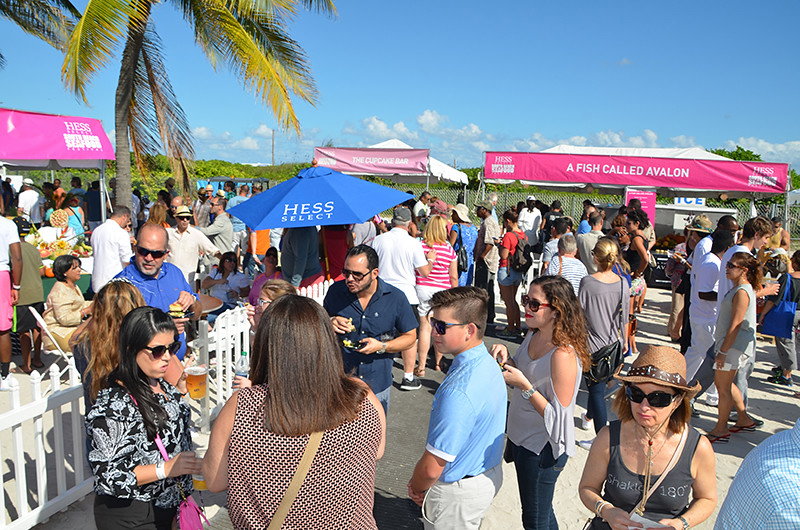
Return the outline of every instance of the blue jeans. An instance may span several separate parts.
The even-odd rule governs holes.
[[[260,266],[256,264],[255,260],[253,258],[253,254],[249,253],[245,253],[242,266],[244,270],[248,277],[252,280],[264,271],[263,265]],[[257,255],[258,259],[263,262],[265,255]]]
[[[596,434],[607,424],[607,412],[605,400],[605,394],[606,382],[593,382],[585,378],[588,392],[588,397],[586,417],[593,420],[594,428]]]
[[[384,390],[380,392],[375,393],[377,398],[383,407],[385,414],[388,414],[388,410],[390,401],[390,397],[391,385]]]
[[[567,462],[568,457],[565,453],[555,460],[549,442],[538,455],[509,441],[511,445],[515,465],[522,508],[522,521],[524,530],[530,530],[559,529],[552,505],[556,481]]]

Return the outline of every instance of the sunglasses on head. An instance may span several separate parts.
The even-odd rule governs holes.
[[[446,334],[448,328],[456,326],[465,326],[470,324],[470,322],[464,323],[450,323],[435,319],[431,317],[430,320],[432,328],[438,335],[442,335]],[[479,325],[475,324],[478,329],[480,329]]]
[[[523,307],[528,309],[534,313],[538,312],[541,307],[551,307],[551,304],[545,303],[540,302],[531,298],[527,295],[523,295],[521,299]]]
[[[370,273],[372,269],[366,272],[361,272],[353,271],[346,269],[342,269],[342,274],[344,278],[348,278],[348,277],[352,276],[355,281],[360,281],[366,277]]]
[[[175,340],[175,341],[168,345],[161,345],[153,347],[147,346],[143,348],[148,351],[153,358],[156,359],[162,357],[167,350],[171,355],[176,354],[181,347],[181,343],[179,340]]]
[[[155,259],[159,259],[166,255],[167,251],[165,250],[151,250],[143,247],[137,246],[137,252],[142,258],[146,257],[150,255]]]
[[[656,408],[663,408],[669,406],[680,394],[672,394],[667,392],[657,391],[646,394],[636,386],[628,385],[626,388],[626,394],[630,401],[639,404],[646,398],[650,406]]]

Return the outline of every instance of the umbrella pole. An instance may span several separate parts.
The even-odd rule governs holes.
[[[322,243],[323,251],[323,256],[325,268],[326,281],[331,279],[330,274],[329,262],[328,257],[328,250],[327,248],[325,227],[323,225],[320,230],[321,234]]]

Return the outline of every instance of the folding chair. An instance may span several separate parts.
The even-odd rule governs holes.
[[[65,360],[69,360],[69,355],[60,348],[58,342],[49,330],[43,318],[32,306],[28,306],[29,310],[34,317],[43,333],[44,332],[53,344],[56,350]]]

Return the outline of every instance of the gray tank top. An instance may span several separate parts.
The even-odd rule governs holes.
[[[688,435],[682,454],[675,466],[651,495],[645,506],[644,518],[657,521],[663,518],[674,518],[685,512],[690,501],[693,481],[691,474],[691,463],[698,444],[700,435],[697,430],[687,425]],[[625,466],[620,451],[620,420],[610,423],[610,454],[607,475],[604,487],[603,499],[611,503],[616,507],[629,512],[641,501],[644,481],[644,475],[634,473]],[[591,525],[592,529],[608,528],[607,523],[596,516]],[[661,475],[651,475],[651,483],[655,483]]]
[[[720,305],[715,332],[715,348],[718,351],[722,344],[731,322],[732,316],[732,302],[735,295],[739,290],[743,290],[748,294],[749,302],[744,318],[732,347],[734,349],[738,351],[747,353],[754,352],[756,341],[756,327],[757,319],[755,294],[752,287],[748,282],[742,285],[734,287],[725,295]]]

